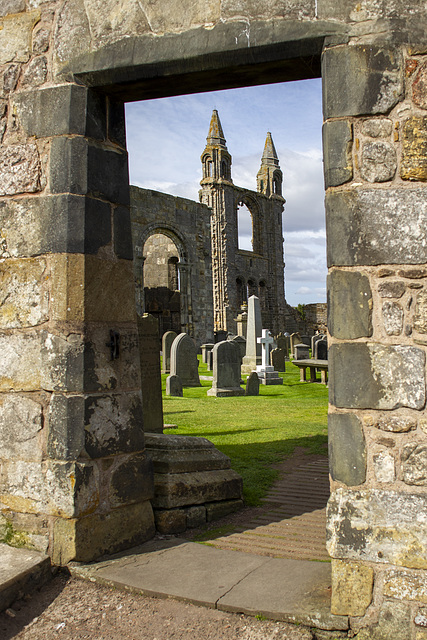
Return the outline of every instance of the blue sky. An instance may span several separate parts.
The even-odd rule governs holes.
[[[325,283],[326,265],[323,176],[321,136],[322,117],[320,79],[165,98],[126,104],[127,138],[131,184],[197,200],[201,173],[200,156],[205,146],[212,110],[218,110],[229,152],[232,156],[232,178],[236,185],[256,190],[256,175],[259,168],[267,131],[271,131],[284,177],[283,194],[286,200],[283,221],[285,244],[285,289],[287,301],[293,305],[326,301]]]

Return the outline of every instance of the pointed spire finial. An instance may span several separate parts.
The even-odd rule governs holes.
[[[219,144],[225,146],[226,142],[223,131],[221,123],[219,118],[218,111],[214,108],[212,115],[207,140],[209,144]]]
[[[279,167],[279,162],[277,154],[272,137],[270,132],[267,132],[267,135],[264,149],[262,157],[262,164],[272,164]]]

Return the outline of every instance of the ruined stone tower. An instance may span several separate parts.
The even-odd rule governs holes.
[[[285,314],[282,214],[285,200],[282,196],[282,176],[276,151],[270,133],[268,133],[257,179],[257,192],[234,186],[231,176],[231,156],[228,151],[218,112],[213,110],[206,146],[201,157],[203,169],[203,177],[201,181],[200,201],[212,208],[212,263],[215,330],[236,331],[235,319],[243,302],[251,295],[257,295],[261,302],[263,325],[276,333],[283,328]],[[252,251],[239,249],[238,213],[239,207],[248,207],[252,225]]]

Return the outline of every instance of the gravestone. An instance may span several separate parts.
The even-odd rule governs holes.
[[[302,360],[309,359],[310,357],[309,347],[305,344],[301,343],[302,344],[296,344],[294,348],[294,354],[295,352],[294,359],[297,360]]]
[[[183,397],[183,389],[181,379],[176,375],[169,375],[166,379],[166,395],[169,396],[179,397]]]
[[[242,366],[242,373],[249,373],[262,363],[261,354],[261,344],[257,343],[257,338],[262,336],[262,324],[260,304],[259,298],[255,296],[250,296],[248,303],[248,320],[247,329],[246,350],[246,354],[243,359]]]
[[[163,334],[162,341],[162,373],[170,373],[170,357],[171,347],[174,340],[177,336],[177,333],[173,331],[168,331]]]
[[[230,341],[223,341],[215,345],[213,352],[213,383],[212,388],[208,390],[207,395],[219,397],[238,396],[245,394],[245,390],[240,387],[241,374],[240,355],[239,346]]]
[[[311,340],[309,336],[307,335],[302,335],[301,338],[301,343],[307,345],[309,348],[311,345]]]
[[[259,389],[260,383],[258,375],[254,370],[247,378],[246,384],[245,395],[248,396],[259,396]]]
[[[227,331],[223,330],[216,330],[218,331],[214,331],[214,340],[215,344],[226,340],[227,338]]]
[[[247,324],[248,320],[247,305],[245,304],[241,306],[242,311],[238,315],[236,319],[235,318],[237,329],[237,335],[242,337],[246,339],[247,333]]]
[[[327,360],[328,358],[328,344],[326,339],[322,339],[318,341],[317,341],[315,345],[315,349],[314,356],[312,356],[316,359],[323,360]]]
[[[213,349],[212,349],[207,352],[207,369],[210,371],[214,370],[213,369]]]
[[[285,360],[289,360],[290,340],[289,334],[286,334],[282,332],[280,332],[275,338],[277,348],[283,350],[285,355]]]
[[[241,361],[242,362],[244,355],[245,357],[246,349],[246,339],[241,336],[237,335],[239,336],[234,336],[230,341],[238,347],[240,355]]]
[[[272,350],[270,354],[270,359],[271,365],[276,371],[285,372],[285,350],[278,348]]]
[[[270,361],[270,347],[274,341],[267,329],[262,329],[262,337],[257,339],[258,343],[262,345],[262,364],[257,366],[256,371],[260,380],[260,383],[266,385],[278,385],[283,384],[283,380],[269,363]]]
[[[315,345],[317,341],[325,338],[324,334],[318,333],[311,337],[311,350],[312,356],[314,359],[315,349]]]
[[[171,375],[177,375],[181,380],[183,387],[190,387],[201,386],[199,378],[197,352],[195,345],[193,341],[188,334],[180,333],[175,339],[172,345],[171,352]]]
[[[160,357],[158,322],[154,316],[147,314],[141,316],[137,315],[140,358],[142,401],[144,421],[143,426],[145,432],[156,433],[163,433],[163,418],[162,399],[161,380]]]
[[[206,364],[208,363],[208,357],[209,359],[208,353],[213,349],[214,345],[214,343],[206,343],[201,345],[202,358],[202,362]]]
[[[301,344],[301,337],[299,333],[294,333],[290,335],[290,348],[291,356],[295,358],[295,345],[297,344]]]

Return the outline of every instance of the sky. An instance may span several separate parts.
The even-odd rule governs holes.
[[[126,122],[130,177],[131,184],[164,192],[198,201],[198,194],[202,172],[200,157],[206,143],[206,139],[213,108],[218,110],[229,152],[232,156],[232,178],[235,185],[256,191],[256,175],[259,169],[267,131],[271,132],[283,174],[283,195],[286,201],[283,217],[285,264],[285,294],[287,302],[293,306],[326,301],[326,248],[321,130],[322,125],[321,80],[316,79],[204,93],[130,103],[126,104]],[[250,229],[242,229],[238,246],[250,248]]]

